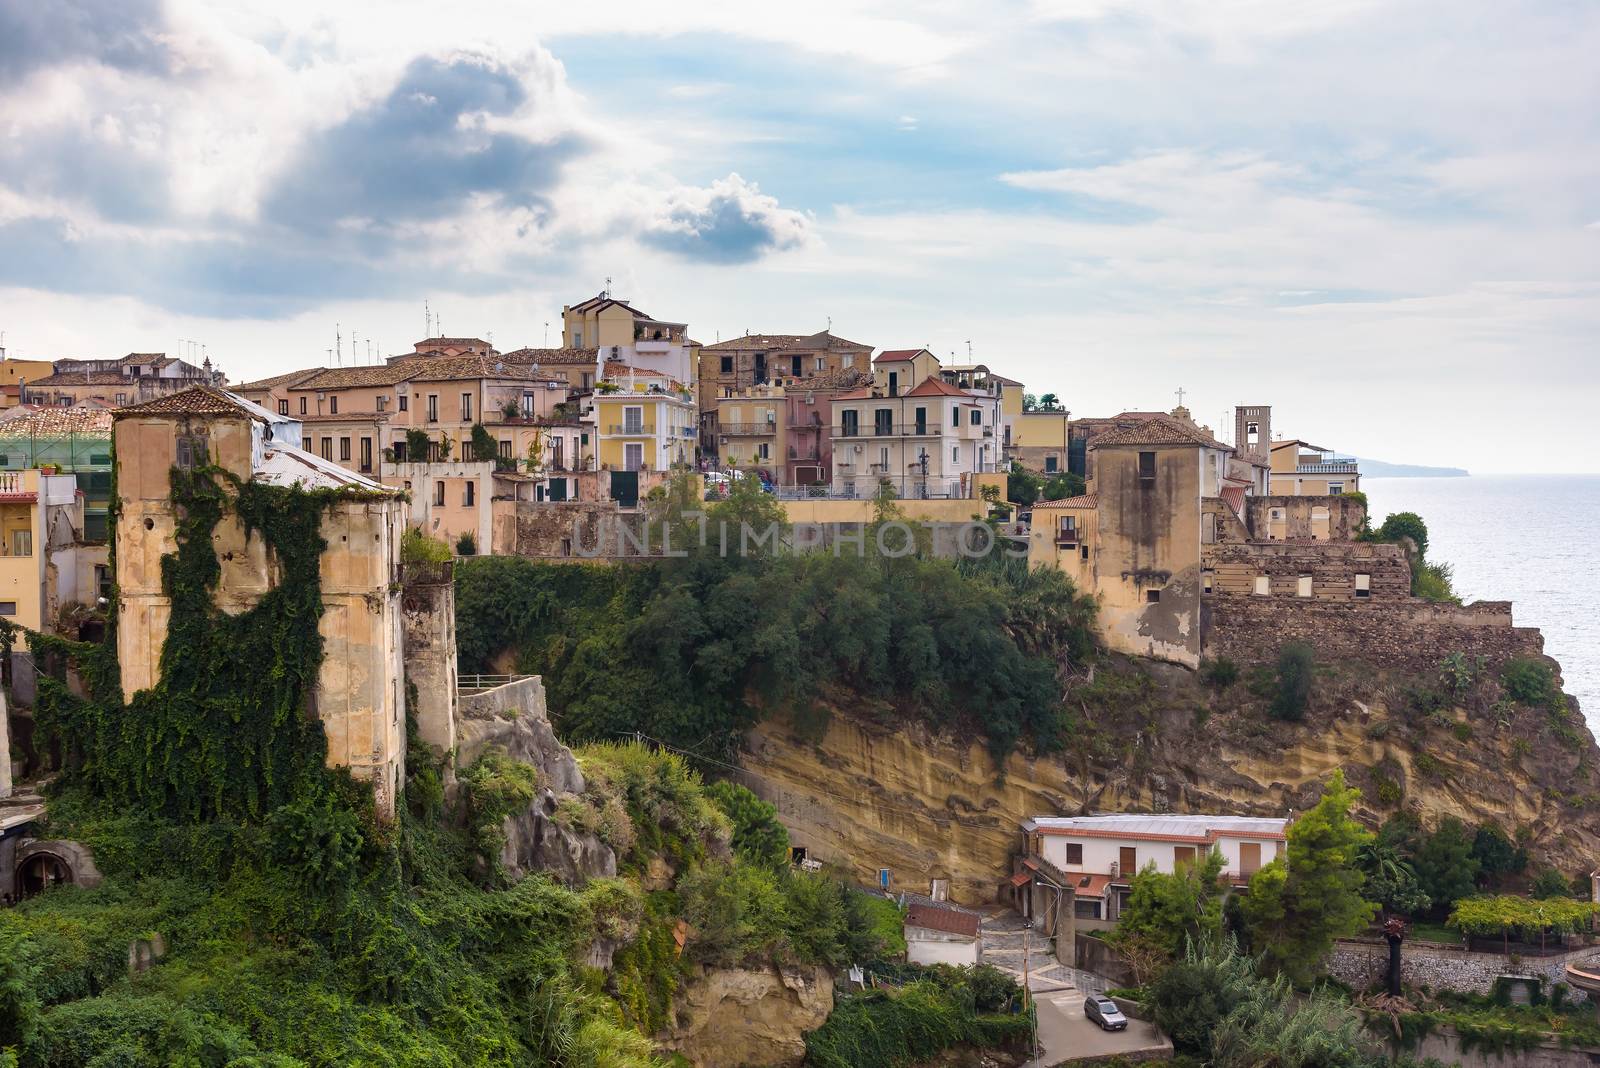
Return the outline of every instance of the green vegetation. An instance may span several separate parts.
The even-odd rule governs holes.
[[[1518,658],[1506,662],[1502,667],[1500,675],[1501,686],[1509,698],[1518,703],[1532,707],[1547,708],[1564,701],[1555,681],[1554,673],[1545,661],[1529,658]]]
[[[1021,990],[1010,977],[990,966],[956,968],[941,965],[925,968],[909,965],[894,969],[904,986],[843,995],[824,1025],[806,1036],[807,1064],[811,1068],[905,1068],[963,1043],[985,1049],[1026,1049],[1032,1026],[1031,1013],[1019,1012]]]
[[[1506,940],[1516,931],[1522,939],[1532,939],[1536,934],[1542,942],[1548,932],[1565,933],[1583,929],[1600,911],[1600,903],[1581,901],[1566,896],[1533,899],[1512,895],[1469,897],[1457,903],[1448,920],[1449,925],[1465,934],[1482,936],[1499,935]]]
[[[450,547],[443,540],[430,536],[417,528],[408,526],[402,535],[401,544],[401,556],[402,564],[409,568],[418,567],[434,569],[450,562],[452,558]]]
[[[1364,893],[1366,899],[1375,903],[1386,913],[1411,916],[1426,912],[1431,904],[1431,898],[1421,886],[1414,868],[1408,859],[1393,842],[1385,839],[1381,834],[1357,850],[1357,862],[1366,878]]]
[[[1333,773],[1319,802],[1288,827],[1286,856],[1276,859],[1253,875],[1241,906],[1252,943],[1270,969],[1298,980],[1308,980],[1336,938],[1356,933],[1370,921],[1375,907],[1361,897],[1365,877],[1355,861],[1359,850],[1373,836],[1350,816],[1360,791],[1346,786],[1342,771]]]
[[[1427,526],[1420,516],[1412,512],[1390,514],[1379,528],[1367,531],[1362,535],[1366,540],[1396,543],[1409,542],[1415,549],[1411,556],[1412,595],[1425,600],[1442,603],[1460,604],[1460,599],[1453,590],[1453,568],[1447,563],[1426,561],[1429,540]]]
[[[1207,684],[1219,690],[1226,689],[1239,679],[1240,671],[1238,664],[1228,657],[1218,657],[1213,659],[1208,658],[1202,661],[1200,675]]]
[[[1276,668],[1276,687],[1271,706],[1271,714],[1279,720],[1296,721],[1302,720],[1309,702],[1315,667],[1315,651],[1310,645],[1302,642],[1290,642],[1281,647]]]
[[[475,533],[465,530],[457,539],[455,547],[456,555],[465,557],[477,555],[477,545]]]
[[[496,460],[499,454],[496,440],[482,423],[474,423],[471,428],[468,446],[471,459],[480,462],[491,462]]]
[[[1157,871],[1153,861],[1131,879],[1131,897],[1111,938],[1133,970],[1140,986],[1183,952],[1190,943],[1213,944],[1221,938],[1223,926],[1223,890],[1221,875],[1225,861],[1222,853],[1214,848],[1197,863],[1186,865],[1169,874]]]
[[[1339,997],[1321,989],[1299,997],[1283,974],[1271,979],[1258,974],[1255,961],[1242,954],[1230,940],[1218,945],[1191,948],[1184,959],[1165,971],[1150,988],[1150,1000],[1158,1027],[1172,1038],[1177,1053],[1202,1060],[1215,1068],[1258,1068],[1263,1065],[1340,1066],[1344,1068],[1377,1068],[1388,1061],[1364,1033],[1360,1017]]]
[[[1087,490],[1084,476],[1068,472],[1056,472],[1042,475],[1028,470],[1014,461],[1008,475],[1007,498],[1010,503],[1023,507],[1029,507],[1037,502],[1061,500],[1082,495]]]
[[[480,671],[507,648],[515,651],[518,670],[542,673],[557,724],[569,740],[603,740],[635,731],[707,754],[729,751],[740,732],[764,718],[785,715],[802,725],[825,723],[831,695],[847,693],[936,728],[981,732],[998,758],[1027,738],[1041,751],[1060,749],[1074,724],[1062,707],[1057,665],[1082,663],[1092,650],[1095,606],[1054,569],[1030,570],[998,560],[944,560],[780,553],[764,545],[747,556],[719,554],[721,530],[736,550],[744,522],[759,531],[782,520],[775,503],[740,479],[727,498],[707,506],[710,547],[648,567],[549,565],[519,558],[487,557],[462,562],[457,569],[458,642],[463,671]],[[672,485],[651,521],[676,546],[691,545],[698,524],[682,518],[682,497]],[[901,544],[891,531],[884,542]]]
[[[1504,1056],[1552,1041],[1566,1048],[1600,1046],[1600,1023],[1596,1022],[1593,1008],[1586,1002],[1574,1003],[1566,1001],[1564,986],[1556,985],[1548,998],[1539,992],[1531,1005],[1520,1006],[1507,1003],[1503,989],[1493,996],[1438,992],[1431,1007],[1391,1020],[1388,1016],[1373,1019],[1375,1025],[1398,1032],[1398,1046],[1403,1049],[1413,1049],[1429,1033],[1444,1025],[1458,1032],[1463,1052],[1479,1051],[1492,1056]]]

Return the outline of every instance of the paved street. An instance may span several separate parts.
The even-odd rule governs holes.
[[[1023,1068],[1047,1068],[1070,1060],[1131,1053],[1154,1048],[1170,1050],[1170,1044],[1152,1024],[1132,1019],[1124,1032],[1106,1032],[1084,1015],[1083,1004],[1087,993],[1104,991],[1105,979],[1062,964],[1055,957],[1048,942],[1028,934],[1020,917],[1009,911],[982,919],[982,961],[1009,972],[1021,982],[1025,943],[1027,947],[1028,987],[1035,999],[1041,1055]]]

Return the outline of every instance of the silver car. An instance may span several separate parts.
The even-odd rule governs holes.
[[[1104,1031],[1124,1031],[1128,1025],[1128,1019],[1112,999],[1101,995],[1091,995],[1086,999],[1084,1007],[1085,1015],[1088,1019],[1097,1023]]]

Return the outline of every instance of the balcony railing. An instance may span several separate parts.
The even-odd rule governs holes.
[[[618,424],[609,425],[608,431],[611,435],[622,436],[655,436],[655,424],[633,423]]]
[[[788,458],[792,460],[815,461],[820,459],[818,450],[814,448],[800,449],[793,446],[788,447]]]
[[[831,428],[832,435],[837,438],[898,437],[936,437],[942,434],[941,424],[912,422],[897,424],[863,424],[856,427],[835,426]]]
[[[1299,463],[1296,469],[1296,474],[1307,475],[1318,475],[1329,474],[1352,475],[1358,474],[1358,463],[1354,461],[1333,461],[1314,463]]]
[[[778,425],[774,422],[761,422],[748,422],[726,423],[720,424],[720,433],[729,436],[768,436],[776,434]]]

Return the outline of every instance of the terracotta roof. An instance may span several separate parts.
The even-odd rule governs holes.
[[[74,434],[103,435],[109,438],[112,425],[111,409],[99,406],[93,407],[79,405],[70,407],[44,407],[21,416],[0,422],[0,438],[13,439]]]
[[[67,371],[54,373],[26,383],[29,388],[53,386],[77,386],[131,384],[136,383],[137,379],[117,371]]]
[[[421,361],[406,361],[392,364],[325,369],[291,387],[298,390],[321,390],[394,385],[418,375]]]
[[[476,345],[488,348],[490,344],[483,339],[474,337],[431,337],[415,343],[414,347],[420,350],[423,345],[435,348],[446,345],[453,346]]]
[[[970,402],[971,394],[936,377],[929,377],[903,395],[907,396],[922,397],[940,395],[956,397]]]
[[[928,352],[927,349],[884,350],[875,358],[874,363],[899,362],[911,361],[920,354]]]
[[[755,349],[775,350],[800,349],[808,351],[842,349],[870,351],[872,346],[844,339],[826,330],[809,335],[784,334],[780,335],[750,334],[700,347],[707,351],[725,350],[740,351]]]
[[[390,412],[353,411],[336,413],[316,413],[283,417],[304,423],[325,423],[387,421],[391,416]]]
[[[251,382],[241,383],[231,388],[236,392],[268,390],[282,386],[292,387],[298,382],[320,374],[329,369],[319,367],[299,370]]]
[[[1320,453],[1328,453],[1334,450],[1299,439],[1288,439],[1284,440],[1276,440],[1271,443],[1271,451],[1276,451],[1293,446],[1303,446],[1308,450]]]
[[[533,372],[527,364],[510,364],[496,357],[473,355],[434,358],[413,362],[411,373],[407,376],[413,381],[437,381],[485,378],[532,379],[545,380]]]
[[[1140,421],[1133,425],[1106,432],[1093,440],[1089,447],[1093,449],[1123,446],[1196,446],[1232,450],[1204,431],[1169,416],[1154,416]]]
[[[609,379],[616,375],[622,375],[631,374],[637,377],[671,378],[666,373],[652,369],[632,367],[620,361],[608,360],[604,368],[604,377]]]
[[[914,903],[909,906],[905,921],[906,926],[923,928],[976,938],[979,932],[980,918],[977,914],[935,904]]]
[[[1050,501],[1038,501],[1032,506],[1034,510],[1041,509],[1094,509],[1098,507],[1098,494],[1085,494],[1074,497]]]
[[[1069,877],[1076,896],[1081,897],[1103,898],[1108,887],[1113,881],[1113,877],[1108,874],[1078,872],[1074,871],[1063,871],[1063,874]]]
[[[584,364],[593,365],[598,359],[598,350],[591,348],[524,348],[503,354],[502,360],[508,363],[526,364],[530,363],[547,364]]]
[[[142,403],[116,409],[114,417],[173,414],[226,416],[231,415],[261,420],[265,414],[259,407],[218,388],[205,385],[197,385]]]
[[[596,311],[613,306],[621,307],[633,314],[635,318],[652,319],[649,315],[634,307],[625,300],[611,297],[603,292],[595,296],[570,307],[570,311],[579,312]]]

